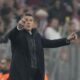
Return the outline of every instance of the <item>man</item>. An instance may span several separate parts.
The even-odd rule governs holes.
[[[76,39],[76,35],[75,34],[71,34],[68,38],[65,38],[57,40],[49,40],[42,38],[34,28],[37,28],[33,25],[35,25],[35,20],[33,16],[29,14],[25,14],[21,19],[18,24],[17,28],[13,29],[10,33],[8,30],[8,37],[11,41],[12,53],[12,61],[10,71],[10,75],[9,80],[43,80],[44,78],[44,54],[43,50],[44,46],[46,48],[54,48],[66,45],[68,45],[71,43],[69,42]]]

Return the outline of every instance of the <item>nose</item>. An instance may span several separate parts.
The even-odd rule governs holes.
[[[27,21],[27,24],[31,24],[31,22],[29,21]]]
[[[28,21],[27,20],[27,24],[30,24],[32,22]]]

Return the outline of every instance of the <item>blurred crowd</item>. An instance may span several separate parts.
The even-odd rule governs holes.
[[[17,23],[20,19],[26,12],[34,15],[35,16],[37,21],[35,26],[37,26],[37,29],[41,35],[42,36],[46,38],[51,40],[55,39],[59,39],[63,37],[65,37],[73,32],[80,30],[80,0],[0,0],[0,37],[7,34],[8,30],[13,29],[17,24]],[[45,66],[46,70],[45,71],[49,78],[49,80],[80,80],[80,44],[80,38],[74,42],[69,46],[57,48],[53,49],[54,48],[48,49],[44,49],[45,55]],[[7,39],[7,37],[4,41],[0,41],[0,80],[7,80],[7,79],[9,76],[9,71],[11,60],[11,55],[12,57],[11,50],[10,40]]]

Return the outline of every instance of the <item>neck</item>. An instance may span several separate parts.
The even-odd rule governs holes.
[[[29,33],[31,35],[36,32],[36,28],[29,30],[25,30],[24,28],[24,31]]]

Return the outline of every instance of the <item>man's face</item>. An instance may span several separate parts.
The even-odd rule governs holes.
[[[35,27],[34,24],[35,24],[34,19],[32,16],[23,16],[23,18],[21,20],[24,26],[24,29],[29,30],[29,31],[33,29]]]

